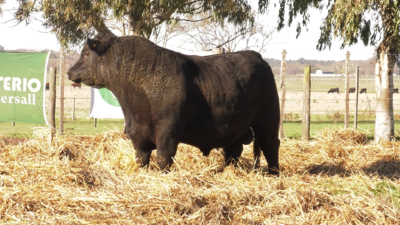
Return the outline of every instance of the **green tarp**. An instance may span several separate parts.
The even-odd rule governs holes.
[[[50,52],[31,53],[0,52],[0,122],[32,123],[41,124],[48,124],[45,115],[45,80],[48,57]]]

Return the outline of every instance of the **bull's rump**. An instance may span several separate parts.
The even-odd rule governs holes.
[[[254,121],[256,117],[262,113],[279,123],[279,105],[276,87],[273,75],[271,69],[258,53],[251,51],[204,57],[190,56],[198,70],[196,74],[193,70],[184,75],[186,80],[185,84],[186,96],[182,113],[184,120],[183,142],[197,146],[206,142],[214,147],[218,147],[223,146],[239,138],[247,131]]]

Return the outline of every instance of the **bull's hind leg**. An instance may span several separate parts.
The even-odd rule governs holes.
[[[275,175],[279,175],[279,151],[280,141],[278,137],[278,132],[277,128],[273,129],[274,127],[269,124],[269,126],[260,126],[260,124],[256,124],[258,125],[252,126],[255,134],[255,148],[260,147],[268,164],[269,173]],[[256,151],[256,149],[253,150]]]
[[[243,146],[241,140],[237,140],[232,144],[223,148],[224,152],[225,166],[227,166],[232,163],[237,163],[241,155],[243,150]]]

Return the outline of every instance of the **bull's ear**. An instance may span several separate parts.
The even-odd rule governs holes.
[[[111,37],[105,36],[107,37],[100,37],[100,39],[99,40],[95,40],[99,38],[97,36],[96,39],[92,39],[88,38],[87,41],[87,43],[90,49],[100,55],[106,51],[110,46],[115,37]]]
[[[89,39],[88,37],[87,42],[89,49],[97,53],[97,54],[101,54],[102,50],[103,49],[102,44],[101,42],[97,40],[91,39]]]

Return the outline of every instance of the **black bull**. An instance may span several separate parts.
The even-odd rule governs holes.
[[[279,101],[273,74],[269,66],[257,52],[249,51],[201,57],[185,55],[162,48],[142,37],[114,37],[99,35],[94,39],[88,39],[81,53],[81,57],[68,72],[69,79],[74,82],[82,83],[95,88],[107,88],[115,95],[119,102],[125,117],[126,132],[131,139],[137,154],[137,160],[143,166],[148,165],[152,150],[157,149],[157,162],[160,168],[164,169],[171,165],[180,142],[196,146],[206,155],[214,148],[223,148],[226,164],[238,160],[243,150],[243,144],[249,144],[254,139],[254,149],[255,165],[259,164],[261,149],[269,166],[269,173],[279,174],[279,145],[278,132],[280,120]]]

